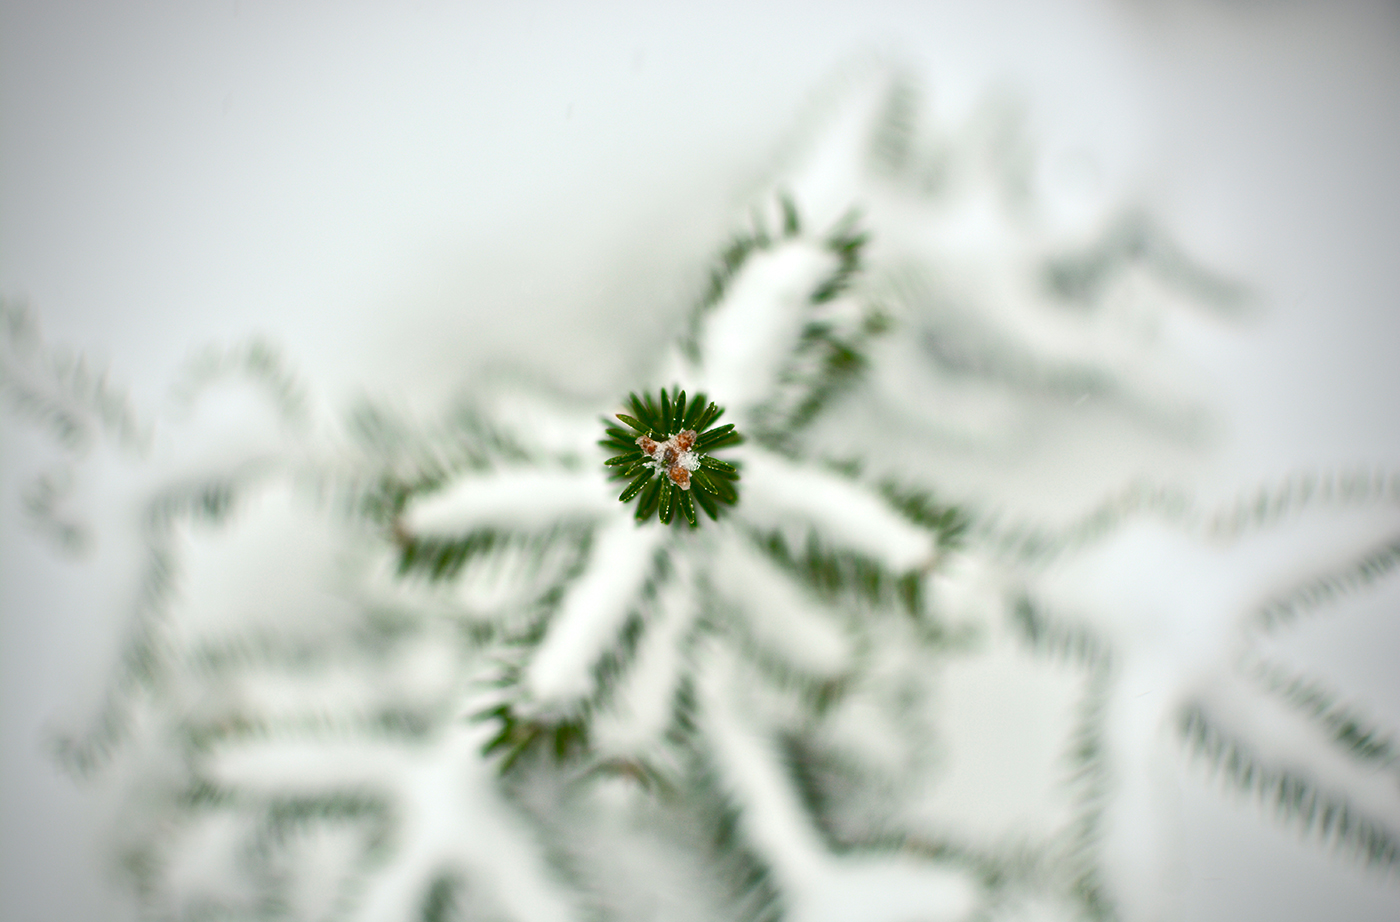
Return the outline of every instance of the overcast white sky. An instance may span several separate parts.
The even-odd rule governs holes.
[[[368,392],[431,407],[487,363],[512,361],[589,391],[624,384],[693,293],[690,286],[816,85],[858,54],[885,54],[923,74],[936,115],[953,120],[991,88],[1008,85],[1026,94],[1038,140],[1052,151],[1092,156],[1106,189],[1144,204],[1195,253],[1253,286],[1267,311],[1224,364],[1235,371],[1223,399],[1231,421],[1221,469],[1259,476],[1305,465],[1400,462],[1400,71],[1400,3],[1376,1],[990,0],[986,2],[437,3],[0,1],[0,296],[27,300],[50,339],[85,351],[151,401],[197,345],[268,335],[334,405]],[[0,443],[0,836],[0,902],[17,921],[117,918],[100,875],[89,796],[56,774],[39,747],[46,728],[70,708],[85,623],[69,616],[63,591],[29,569],[15,525],[15,440]],[[1400,912],[1396,890],[1286,837],[1204,787],[1183,791],[1196,876],[1188,891],[1189,918],[1394,919]],[[1382,612],[1308,640],[1321,667],[1346,677],[1400,727],[1392,613]],[[1287,879],[1266,882],[1259,869],[1276,860],[1289,868]]]

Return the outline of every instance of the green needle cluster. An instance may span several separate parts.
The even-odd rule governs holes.
[[[698,527],[697,506],[712,519],[719,519],[722,507],[737,503],[739,471],[735,465],[713,457],[709,452],[744,441],[732,424],[714,426],[725,410],[708,400],[703,393],[688,401],[683,389],[661,389],[658,399],[649,392],[629,394],[630,413],[619,413],[615,417],[629,428],[621,428],[604,419],[606,437],[598,443],[614,453],[605,463],[615,479],[629,482],[618,498],[624,503],[637,499],[636,519],[645,522],[654,512],[663,524],[686,522],[691,527]]]

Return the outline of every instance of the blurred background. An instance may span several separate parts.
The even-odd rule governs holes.
[[[1301,467],[1395,464],[1400,451],[1400,172],[1400,5],[1391,0],[993,0],[983,3],[545,3],[502,6],[481,3],[3,2],[0,6],[0,296],[29,304],[47,339],[82,353],[128,388],[136,405],[155,405],[197,348],[261,336],[280,345],[331,415],[365,393],[425,410],[500,367],[521,367],[576,392],[599,395],[627,388],[688,308],[710,254],[775,168],[823,81],[854,60],[886,59],[918,77],[936,121],[958,125],[991,93],[1019,98],[1040,157],[1068,198],[1064,226],[1115,201],[1142,208],[1203,263],[1247,285],[1255,310],[1207,362],[1219,427],[1199,476],[1208,484],[1248,484]],[[39,454],[18,430],[1,430],[0,463],[0,902],[16,921],[134,918],[108,867],[101,834],[111,815],[102,783],[79,785],[59,771],[44,742],[90,706],[126,624],[25,531],[17,497]],[[1186,861],[1183,919],[1396,919],[1400,900],[1394,881],[1333,858],[1197,778],[1180,790]],[[1392,608],[1379,604],[1306,637],[1311,667],[1366,701],[1381,724],[1400,727],[1400,635]]]

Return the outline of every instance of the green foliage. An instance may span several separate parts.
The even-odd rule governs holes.
[[[1238,312],[1244,303],[1244,292],[1239,285],[1203,268],[1182,251],[1161,228],[1142,214],[1134,212],[1125,215],[1093,246],[1083,251],[1051,260],[1043,269],[1046,289],[1063,303],[1088,310],[1099,306],[1105,289],[1128,266],[1141,263],[1167,283],[1190,297],[1194,303],[1212,307],[1221,312]]]
[[[421,907],[421,917],[424,922],[449,922],[458,917],[457,906],[457,892],[460,888],[460,882],[447,875],[440,877],[431,885]]]
[[[561,523],[545,531],[536,533],[511,531],[497,528],[483,528],[452,536],[434,537],[404,534],[400,536],[398,570],[400,576],[418,574],[433,580],[452,580],[474,561],[487,559],[504,551],[520,551],[528,559],[540,564],[548,560],[547,554],[555,548],[578,549],[585,547],[586,528],[568,523]]]
[[[1028,597],[1023,596],[1017,602],[1011,613],[1012,622],[1019,630],[1030,647],[1038,653],[1092,668],[1100,667],[1107,662],[1109,652],[1104,641],[1086,626],[1049,617]]]
[[[528,752],[543,751],[551,753],[557,761],[562,762],[588,749],[588,721],[585,717],[553,722],[521,717],[509,704],[501,704],[474,716],[480,720],[495,720],[499,722],[498,732],[483,746],[483,756],[501,755],[499,769],[504,775]]]
[[[969,525],[968,515],[961,507],[939,503],[927,492],[902,486],[891,479],[881,483],[881,493],[892,506],[912,522],[937,534],[940,547],[953,548],[960,546]]]
[[[1264,687],[1324,727],[1336,745],[1356,759],[1387,767],[1396,763],[1400,750],[1392,734],[1369,721],[1355,709],[1339,701],[1337,695],[1317,682],[1275,666],[1262,667],[1258,676]]]
[[[1339,598],[1365,589],[1389,574],[1400,565],[1400,535],[1384,542],[1359,559],[1349,562],[1343,569],[1321,575],[1298,587],[1283,597],[1272,601],[1261,610],[1258,616],[1266,629],[1274,629]]]
[[[719,519],[723,508],[738,502],[739,467],[709,453],[744,441],[732,424],[713,426],[725,411],[700,393],[688,401],[686,391],[661,389],[659,399],[648,392],[628,395],[632,413],[615,414],[629,429],[622,429],[604,420],[606,437],[598,443],[615,453],[605,462],[613,479],[630,481],[618,498],[625,503],[637,499],[636,519],[641,523],[655,514],[663,524],[687,522],[692,529],[699,526],[696,506],[712,519]],[[693,470],[682,466],[679,446],[670,444],[672,440],[685,440],[696,466]],[[650,455],[642,448],[645,439],[659,445]]]
[[[1316,834],[1322,843],[1350,853],[1367,866],[1400,867],[1400,841],[1382,825],[1369,817],[1344,794],[1322,788],[1313,779],[1286,766],[1273,765],[1262,759],[1247,742],[1228,733],[1217,725],[1201,707],[1189,707],[1179,717],[1178,730],[1190,749],[1214,767],[1228,784],[1244,792],[1257,796],[1263,806],[1270,807],[1285,821],[1299,826],[1304,833]]]
[[[149,427],[141,424],[126,394],[111,385],[105,372],[93,368],[83,356],[44,347],[35,318],[23,305],[0,298],[0,399],[17,413],[39,423],[63,447],[71,451],[87,448],[104,435],[128,449],[146,444],[150,438]]]
[[[875,605],[897,604],[911,615],[921,615],[923,608],[922,574],[917,571],[897,573],[862,555],[829,547],[815,531],[807,533],[805,541],[795,541],[781,531],[755,532],[750,533],[755,546],[782,570],[811,589],[829,604],[860,600]]]

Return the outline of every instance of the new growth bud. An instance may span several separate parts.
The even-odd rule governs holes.
[[[647,464],[650,468],[667,477],[680,488],[686,491],[690,489],[691,473],[699,468],[702,456],[693,450],[697,437],[697,432],[687,429],[660,443],[647,436],[638,437],[637,442],[643,453],[651,459]]]

